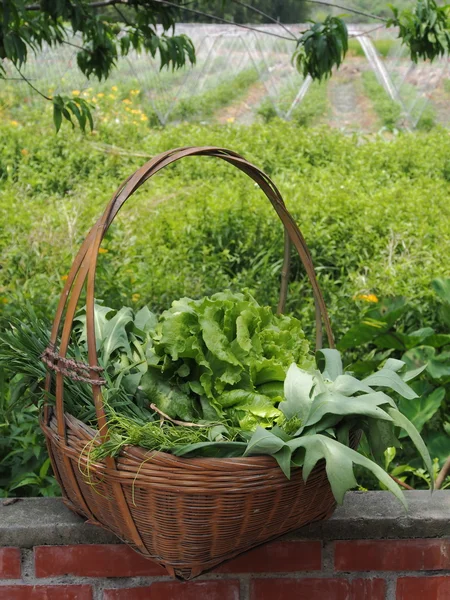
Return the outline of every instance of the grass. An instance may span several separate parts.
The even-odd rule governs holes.
[[[322,122],[328,113],[330,108],[327,93],[327,82],[313,82],[303,100],[295,106],[290,115],[290,120],[297,125],[304,127],[308,127],[317,125]],[[280,93],[276,103],[278,109],[282,114],[286,114],[290,108],[298,90],[295,90],[291,87],[285,87]],[[267,98],[263,101],[258,109],[258,113],[266,124],[277,117],[278,113],[271,100]]]
[[[366,94],[371,100],[382,125],[391,131],[404,126],[405,116],[401,106],[389,97],[382,85],[379,84],[374,73],[366,70],[362,75],[363,87]],[[423,111],[415,127],[417,131],[431,131],[436,125],[436,115],[433,107],[429,103]],[[405,83],[402,87],[402,97],[407,103],[409,98],[414,98],[418,91],[411,85]]]
[[[38,113],[21,122],[6,118],[0,126],[3,143],[0,152],[0,216],[4,225],[0,238],[3,266],[0,272],[1,311],[13,315],[28,301],[50,316],[72,258],[85,233],[120,181],[145,161],[139,154],[152,155],[175,146],[214,144],[235,149],[272,174],[301,225],[318,267],[319,276],[331,307],[337,332],[344,331],[356,314],[350,298],[366,289],[380,295],[403,294],[421,301],[430,297],[429,282],[445,270],[441,257],[449,247],[448,206],[448,138],[440,133],[413,137],[405,134],[390,142],[379,139],[366,141],[323,129],[309,130],[276,120],[267,125],[256,124],[248,128],[191,125],[161,129],[135,126],[132,120],[100,122],[96,133],[84,137],[66,129],[62,135],[54,135],[49,114],[44,113],[38,122]],[[97,294],[108,303],[149,303],[159,311],[184,293],[195,296],[227,288],[253,287],[265,302],[275,305],[282,252],[282,232],[271,209],[254,187],[253,182],[220,161],[190,158],[159,175],[132,199],[110,231],[100,263]],[[299,266],[295,263],[289,308],[306,318],[312,309],[309,288]],[[109,146],[125,148],[124,154]]]

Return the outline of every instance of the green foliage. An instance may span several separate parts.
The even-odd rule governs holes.
[[[77,66],[87,78],[93,76],[100,81],[108,78],[119,57],[128,55],[131,50],[148,53],[153,57],[158,56],[162,67],[180,68],[188,62],[195,64],[195,50],[190,39],[184,35],[167,34],[174,26],[178,14],[176,7],[143,0],[135,0],[116,4],[125,4],[133,10],[130,19],[123,16],[118,6],[114,7],[122,20],[122,28],[117,22],[113,22],[92,4],[84,0],[46,0],[34,5],[23,0],[4,0],[0,7],[0,79],[7,77],[2,60],[8,59],[34,91],[53,103],[55,129],[59,130],[63,118],[72,123],[73,116],[84,132],[87,120],[93,123],[89,104],[82,100],[61,97],[49,98],[33,86],[20,72],[21,67],[28,61],[29,52],[38,53],[46,43],[51,46],[70,43],[70,37],[79,32],[82,37],[82,45],[77,53]],[[157,33],[157,24],[162,24],[163,32]]]
[[[75,118],[81,130],[84,132],[86,131],[86,125],[89,124],[91,132],[94,128],[92,116],[90,109],[94,107],[85,100],[77,97],[71,98],[64,96],[58,95],[53,98],[53,118],[56,131],[57,133],[61,126],[63,118],[67,120],[72,126],[74,128],[73,118]]]
[[[320,81],[324,78],[330,77],[334,67],[339,67],[343,60],[348,49],[348,30],[343,20],[337,17],[329,16],[321,23],[313,23],[308,31],[302,34],[297,43],[297,47],[294,53],[292,60],[299,72],[303,73],[304,77],[308,75]]]
[[[450,9],[449,5],[439,6],[435,0],[418,0],[414,10],[405,9],[400,12],[397,7],[392,7],[394,17],[388,21],[388,26],[394,26],[399,28],[399,37],[409,49],[411,58],[416,64],[419,59],[427,59],[431,61],[446,54],[450,49]]]
[[[416,330],[412,329],[408,325],[413,317],[414,307],[399,298],[385,300],[366,312],[360,324],[354,325],[340,341],[339,348],[344,349],[362,347],[362,352],[353,352],[353,362],[348,367],[361,375],[381,364],[388,358],[386,365],[390,362],[395,368],[398,357],[411,369],[421,376],[411,384],[417,398],[407,400],[403,398],[399,400],[399,409],[414,425],[422,435],[433,457],[441,468],[450,454],[450,447],[448,443],[448,432],[450,428],[449,393],[450,375],[450,340],[449,327],[450,321],[446,321],[450,307],[449,279],[438,279],[433,281],[433,288],[439,296],[442,303],[437,312],[439,321],[436,328],[427,327]],[[413,452],[408,443],[403,443],[403,450],[396,455],[396,470],[405,462],[410,462],[410,469],[403,468],[401,472],[407,480],[414,475],[417,464],[411,459]]]
[[[401,499],[398,487],[376,463],[348,448],[350,432],[359,429],[366,431],[370,450],[377,461],[388,446],[397,445],[395,426],[404,429],[424,460],[432,482],[432,465],[426,448],[415,426],[396,409],[395,401],[377,388],[387,388],[409,400],[418,397],[405,382],[418,374],[417,370],[400,375],[405,363],[388,360],[382,369],[360,381],[344,371],[338,350],[322,350],[317,354],[318,370],[313,367],[307,343],[296,319],[282,315],[274,315],[269,307],[260,307],[250,295],[223,292],[195,301],[183,297],[158,319],[145,307],[135,314],[126,306],[117,311],[101,306],[94,309],[97,352],[107,386],[104,391],[106,413],[112,427],[108,440],[97,448],[87,450],[92,460],[117,453],[127,444],[138,444],[146,449],[173,452],[180,456],[214,455],[223,457],[262,454],[273,455],[285,474],[290,477],[291,464],[304,467],[305,481],[318,460],[325,459],[328,477],[336,500],[342,503],[345,492],[356,485],[352,464],[364,466]],[[42,396],[42,366],[39,362],[41,349],[47,344],[47,332],[32,314],[31,324],[16,323],[0,344],[0,367],[10,372],[21,383],[10,388],[18,398],[38,387]],[[74,416],[94,425],[92,397],[88,414],[84,383],[69,379],[65,392],[66,410]],[[87,362],[87,318],[83,310],[77,318],[72,337],[72,358]],[[44,462],[38,473],[20,472],[9,486],[9,492],[26,485],[51,486],[53,481],[47,477],[49,462]],[[385,436],[374,435],[374,429],[385,429]],[[26,344],[31,332],[35,337],[32,345]]]
[[[38,408],[31,403],[28,389],[24,386],[20,376],[13,379],[13,385],[9,384],[4,370],[0,366],[0,497],[31,495],[32,496],[52,496],[59,495],[59,487],[49,471],[50,463],[47,454],[44,436],[37,426],[38,418]],[[36,388],[36,380],[34,380],[34,388]]]

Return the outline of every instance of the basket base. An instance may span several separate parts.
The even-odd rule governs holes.
[[[137,447],[126,447],[114,461],[94,463],[90,458],[92,447],[98,444],[98,433],[71,416],[66,414],[67,435],[65,439],[60,438],[53,416],[48,425],[42,424],[56,476],[62,488],[65,504],[89,522],[110,531],[140,554],[165,567],[170,575],[182,579],[191,579],[248,550],[315,521],[330,517],[336,506],[326,475],[323,463],[318,463],[305,483],[300,468],[293,469],[291,479],[287,480],[272,457],[262,456],[228,459],[199,458],[187,459],[160,452],[149,452]]]

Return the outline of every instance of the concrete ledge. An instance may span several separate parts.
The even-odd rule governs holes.
[[[450,537],[450,491],[439,491],[433,494],[423,491],[406,492],[409,509],[406,515],[401,505],[389,492],[378,491],[376,492],[351,492],[346,495],[344,505],[338,508],[330,520],[314,523],[286,536],[285,539],[312,539],[329,540],[352,539],[419,538]],[[121,543],[115,536],[98,527],[89,524],[66,508],[60,498],[27,498],[5,506],[0,501],[0,546],[17,546],[25,548],[41,545],[90,544],[102,544]]]

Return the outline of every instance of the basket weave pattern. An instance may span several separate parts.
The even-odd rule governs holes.
[[[278,310],[283,311],[286,297],[291,243],[296,247],[312,286],[316,308],[316,346],[321,348],[323,320],[330,346],[333,347],[333,338],[327,312],[305,241],[273,182],[261,171],[234,152],[214,147],[175,149],[155,157],[122,184],[88,235],[75,259],[61,296],[52,331],[50,355],[56,374],[49,371],[45,388],[56,395],[56,406],[45,405],[41,421],[54,471],[68,506],[91,522],[105,527],[142,554],[165,566],[171,575],[189,579],[246,550],[313,521],[330,517],[335,505],[323,463],[318,463],[305,484],[300,468],[294,468],[289,482],[273,458],[266,456],[239,458],[183,458],[130,446],[123,449],[118,457],[92,463],[88,452],[108,437],[108,430],[101,391],[100,368],[97,362],[94,321],[94,290],[97,255],[103,236],[122,205],[140,185],[165,166],[186,156],[211,156],[223,159],[243,171],[257,183],[271,202],[285,228],[284,261]],[[66,356],[73,320],[81,292],[87,280],[86,305],[89,371],[86,375],[91,382],[99,430],[93,429],[64,411],[64,379],[71,375]]]

